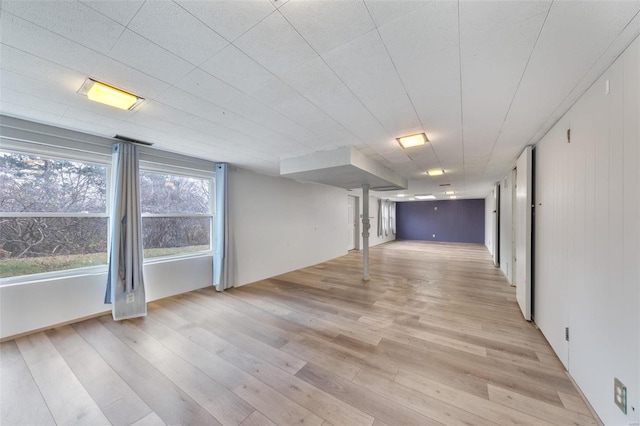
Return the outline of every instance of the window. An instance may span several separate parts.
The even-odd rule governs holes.
[[[143,170],[140,174],[140,188],[142,215],[144,256],[146,259],[163,256],[180,255],[211,251],[211,234],[213,214],[212,197],[213,182],[211,178],[205,178],[172,174],[154,171]]]
[[[107,210],[107,166],[79,161],[49,158],[42,156],[5,152],[0,152],[0,278],[10,277],[106,264],[108,215]]]

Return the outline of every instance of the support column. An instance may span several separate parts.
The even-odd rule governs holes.
[[[369,281],[370,278],[369,273],[369,231],[370,227],[369,212],[369,185],[364,184],[362,185],[363,195],[363,203],[362,226],[363,248],[363,281]]]

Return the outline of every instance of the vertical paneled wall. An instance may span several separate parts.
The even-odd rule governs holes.
[[[578,101],[536,147],[536,183],[535,320],[604,423],[608,425],[636,424],[640,419],[640,118],[640,40],[637,39]],[[618,377],[628,388],[628,412],[625,416],[614,403],[613,382]],[[570,341],[565,341],[565,326],[570,328]],[[571,129],[571,139],[567,138],[567,129]]]
[[[500,182],[500,248],[500,267],[510,284],[514,283],[513,274],[514,247],[513,242],[513,206],[514,196],[513,196],[515,181],[515,173],[512,169]]]
[[[421,240],[451,242],[485,243],[484,227],[485,205],[485,199],[467,199],[463,200],[424,201],[408,202],[400,202],[396,204],[397,224],[397,238],[407,240]]]
[[[485,245],[491,254],[494,254],[495,246],[494,238],[495,230],[495,217],[496,213],[495,198],[495,190],[492,190],[489,194],[485,199],[485,214],[484,218],[485,222],[485,232],[484,230],[485,238]]]

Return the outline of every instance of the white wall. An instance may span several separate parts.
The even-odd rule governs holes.
[[[513,190],[515,182],[514,176],[514,172],[512,170],[500,181],[500,268],[506,277],[508,282],[512,285],[514,276],[513,271],[513,217]]]
[[[111,307],[103,303],[106,286],[107,275],[106,271],[95,274],[51,279],[18,284],[0,286],[0,338],[6,337],[110,311]],[[144,268],[147,300],[151,301],[211,285],[212,275],[212,256],[202,256],[147,264]]]
[[[535,320],[538,325],[604,423],[608,425],[628,425],[640,421],[640,119],[640,39],[632,44],[539,143],[536,148],[536,203]],[[627,386],[629,410],[626,416],[614,405],[613,382],[616,376]],[[564,328],[570,326],[570,342],[564,340]],[[571,143],[567,143],[566,130],[571,128]],[[604,92],[607,79],[610,84],[610,93]]]
[[[495,235],[495,209],[495,190],[492,190],[489,194],[485,199],[485,245],[490,253],[494,255],[495,245],[493,240]]]
[[[286,178],[265,176],[241,169],[231,169],[229,175],[229,208],[231,215],[230,236],[234,257],[231,278],[234,285],[242,285],[329,260],[347,254],[347,190],[316,184],[303,184]]]

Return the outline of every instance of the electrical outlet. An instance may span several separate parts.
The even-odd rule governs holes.
[[[621,410],[626,416],[627,413],[627,390],[623,383],[618,379],[614,377],[614,402]]]
[[[135,299],[135,294],[132,292],[126,294],[126,304],[134,303]]]

